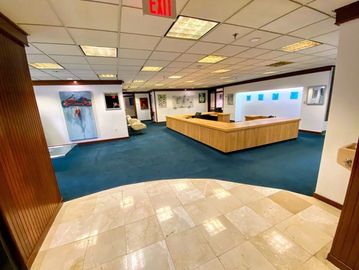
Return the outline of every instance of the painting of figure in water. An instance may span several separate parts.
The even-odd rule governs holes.
[[[87,91],[82,91],[78,92],[60,92],[60,98],[70,139],[72,141],[76,141],[97,138],[97,134],[96,125],[94,119],[92,107],[92,96],[91,92]]]

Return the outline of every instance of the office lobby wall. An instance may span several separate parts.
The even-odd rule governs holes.
[[[208,90],[189,91],[191,90],[181,91],[155,91],[155,96],[156,100],[155,102],[156,106],[157,118],[157,122],[162,122],[166,121],[166,115],[190,114],[194,114],[197,112],[208,112]],[[184,95],[193,97],[193,107],[189,108],[178,108],[174,109],[174,102],[173,97],[184,96]],[[159,99],[159,95],[166,95],[167,104],[165,108],[160,105]],[[199,93],[206,93],[206,98],[205,103],[199,103]]]
[[[340,25],[340,37],[338,51],[336,71],[334,83],[331,107],[329,116],[328,127],[326,135],[316,190],[316,193],[334,201],[339,203],[343,203],[350,175],[350,171],[337,164],[336,160],[337,150],[341,147],[351,143],[357,142],[359,134],[359,78],[358,74],[359,66],[359,54],[355,53],[359,45],[359,35],[356,34],[359,28],[359,19],[358,19]]]
[[[150,105],[149,94],[147,93],[135,93],[135,101],[137,116],[138,119],[142,121],[149,120],[151,120]],[[141,109],[140,102],[140,98],[147,98],[148,102],[148,109]]]
[[[254,91],[272,90],[281,89],[304,87],[302,98],[302,105],[301,116],[300,129],[316,132],[321,132],[326,130],[326,124],[325,117],[329,99],[329,92],[331,80],[331,71],[320,72],[295,76],[276,79],[252,83],[245,84],[226,87],[224,89],[224,113],[231,113],[231,120],[235,120],[235,105],[227,105],[227,94],[232,93]],[[327,87],[325,92],[324,105],[320,106],[316,105],[306,105],[305,102],[307,94],[307,88],[311,86],[316,86],[319,85],[326,85]]]
[[[77,91],[90,91],[92,94],[93,112],[97,131],[98,138],[84,141],[94,141],[128,137],[128,132],[121,85],[52,85],[50,86],[34,86],[35,95],[39,110],[42,124],[44,129],[47,142],[49,146],[59,145],[72,143],[69,138],[64,115],[60,100],[59,92],[62,91],[68,92]],[[114,93],[114,92],[119,94],[121,110],[106,110],[106,107],[104,93]]]

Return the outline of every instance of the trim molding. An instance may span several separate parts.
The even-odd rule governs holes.
[[[323,196],[316,193],[312,193],[314,194],[312,196],[317,199],[326,203],[340,210],[342,210],[343,206],[343,205],[334,201]]]
[[[98,143],[107,142],[119,140],[128,139],[131,137],[127,136],[126,137],[114,138],[107,139],[97,140],[89,141],[79,142],[77,143],[79,147],[80,146],[83,145],[94,144]]]
[[[336,20],[335,24],[338,25],[348,22],[352,20],[357,19],[359,18],[359,1],[357,1],[355,2],[342,7],[335,10],[336,16]]]
[[[331,262],[331,263],[337,267],[342,270],[353,270],[353,269],[345,264],[341,261],[339,260],[330,253],[329,253],[327,257],[327,260]]]
[[[300,132],[311,133],[312,134],[321,135],[324,133],[322,132],[313,131],[307,130],[299,129]]]
[[[40,81],[31,81],[33,82],[33,86],[45,86],[64,85],[122,85],[124,81],[120,80],[80,80],[76,81],[76,80],[71,81],[69,80],[42,80]]]
[[[28,34],[14,23],[10,19],[0,12],[0,31],[9,37],[17,43],[23,46],[26,45],[27,47],[28,43],[27,36]]]

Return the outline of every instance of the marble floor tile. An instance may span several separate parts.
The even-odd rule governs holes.
[[[244,206],[240,208],[229,213],[225,215],[239,230],[242,234],[244,234],[247,238],[252,237],[270,228],[272,225],[262,217],[259,215],[254,211],[248,207]]]
[[[230,192],[244,204],[248,204],[249,203],[260,199],[264,197],[265,195],[255,190],[254,187],[247,185],[241,185],[237,187],[231,189]]]
[[[296,270],[330,270],[330,268],[315,257],[312,257],[302,265],[297,268]]]
[[[123,192],[121,191],[117,191],[119,192],[112,192],[108,194],[103,194],[100,196],[96,197],[96,203],[94,211],[94,213],[101,212],[112,209],[113,208],[117,208],[121,207],[122,197],[123,199]]]
[[[117,207],[113,207],[108,209],[104,211],[94,212],[94,213],[91,217],[92,222],[91,229],[94,235],[122,226],[125,224],[125,214],[122,208],[118,206]]]
[[[82,270],[84,263],[86,249],[88,244],[88,240],[86,239],[65,245],[40,252],[37,257],[31,269],[32,270]]]
[[[193,227],[195,226],[194,222],[182,206],[172,209],[168,207],[157,209],[156,214],[164,235],[166,237],[170,236],[170,235],[178,233]]]
[[[255,189],[254,190],[262,194],[267,197],[276,193],[279,191],[280,191],[280,189],[264,187],[260,186],[251,186]]]
[[[161,241],[156,243],[134,252],[127,255],[127,270],[175,270],[175,268],[171,257],[168,251],[165,241]]]
[[[190,188],[192,189],[186,189],[182,191],[177,191],[176,194],[178,198],[181,202],[183,204],[189,204],[205,198],[205,197],[201,191],[195,188]]]
[[[219,180],[215,180],[217,183],[221,185],[224,189],[229,190],[240,185],[242,184],[240,184],[235,182],[227,181]]]
[[[215,259],[210,261],[195,269],[196,270],[225,270],[224,268],[218,259],[219,258],[215,258]]]
[[[220,260],[226,270],[275,270],[276,268],[256,249],[254,245],[249,242],[246,242],[229,251],[219,257]]]
[[[177,270],[188,270],[193,269],[202,265],[215,258],[215,255],[204,237],[203,237],[199,228],[195,227],[179,233],[169,236],[166,240],[168,247],[170,253],[174,262],[174,264]]]
[[[206,197],[214,194],[214,191],[217,189],[223,189],[222,186],[215,181],[214,180],[202,179],[193,179],[192,182],[195,187],[202,192],[202,194]]]
[[[158,194],[160,195],[152,196],[150,199],[154,209],[155,210],[167,207],[171,208],[175,208],[179,206],[181,206],[181,202],[178,199],[173,191],[169,191],[171,192],[164,193]]]
[[[146,218],[155,214],[155,212],[153,208],[149,198],[140,200],[140,201],[135,202],[132,198],[131,196],[127,197],[124,197],[123,202],[122,208],[124,213],[124,217],[125,223],[126,224],[132,223],[142,219]]]
[[[218,189],[214,189],[213,191],[213,195],[210,196],[205,199],[214,206],[221,214],[225,214],[236,209],[241,207],[242,205],[241,201],[234,196],[228,191],[222,188]]]
[[[327,256],[331,250],[332,242],[329,243],[323,247],[320,251],[315,254],[315,258],[317,259],[329,268],[329,269],[334,270],[339,270],[339,268],[338,268],[332,264],[332,263],[327,260]]]
[[[90,269],[92,270],[127,270],[127,258],[126,256],[122,256],[111,261],[98,266],[93,268]]]
[[[100,234],[92,237],[88,239],[88,245],[85,258],[84,265],[84,269],[90,269],[111,261],[118,257],[122,256],[126,254],[126,236],[124,227],[120,227]]]
[[[65,211],[64,212],[59,222],[63,223],[64,222],[83,217],[86,217],[90,215],[94,212],[96,205],[96,198],[91,198],[89,199],[85,197],[86,198],[81,198],[71,202],[71,207],[67,207],[69,206],[69,202],[64,203],[63,207]]]
[[[127,252],[130,253],[137,250],[145,247],[159,241],[163,239],[162,231],[155,216],[151,216],[151,217],[143,219],[131,224],[126,225]]]
[[[311,206],[311,204],[307,201],[297,196],[290,192],[284,191],[280,191],[268,197],[278,204],[289,211],[290,212],[294,214],[296,214],[301,211]]]
[[[247,206],[253,210],[258,214],[263,217],[270,223],[274,225],[282,221],[287,219],[293,215],[292,213],[283,208],[279,205],[275,203],[270,199],[266,197],[267,198],[264,198],[248,204]]]
[[[192,219],[196,225],[203,223],[204,221],[221,215],[221,212],[220,212],[212,205],[211,200],[203,199],[191,204],[189,204],[184,206],[185,209]]]
[[[251,239],[251,241],[262,254],[278,269],[294,269],[309,259],[312,256],[302,248],[292,241],[291,239],[281,232],[275,229],[271,229],[267,231],[262,233]]]
[[[147,183],[145,188],[147,192],[150,197],[156,196],[161,194],[172,193],[173,191],[173,190],[170,186],[167,181],[154,181]]]
[[[207,220],[202,224],[199,227],[202,233],[207,240],[212,249],[215,253],[218,256],[222,254],[240,244],[246,241],[245,237],[242,234],[224,215],[219,217]]]

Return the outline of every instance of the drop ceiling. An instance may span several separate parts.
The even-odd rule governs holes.
[[[40,70],[29,66],[33,80],[99,80],[98,74],[117,74],[117,78],[124,81],[124,88],[130,91],[141,91],[156,88],[175,88],[208,87],[267,76],[268,72],[281,73],[335,64],[338,40],[338,28],[335,24],[334,9],[356,1],[354,0],[187,0],[176,0],[177,14],[220,22],[217,26],[198,41],[169,38],[164,36],[175,20],[167,18],[143,15],[141,0],[22,0],[0,0],[0,11],[16,23],[29,34],[30,45],[26,50],[29,64],[38,62],[59,63],[64,70]],[[79,48],[80,45],[118,48],[118,58],[92,57],[85,56]],[[323,43],[317,47],[293,53],[281,52],[282,47],[302,40],[309,39]],[[214,64],[200,63],[196,62],[209,54],[225,56],[225,60]],[[141,72],[142,66],[162,66],[162,70],[158,72]],[[281,67],[274,68],[267,66],[278,61],[289,61],[294,63]],[[212,73],[217,70],[230,70],[224,73]],[[169,76],[179,76],[179,79],[170,79]]]

